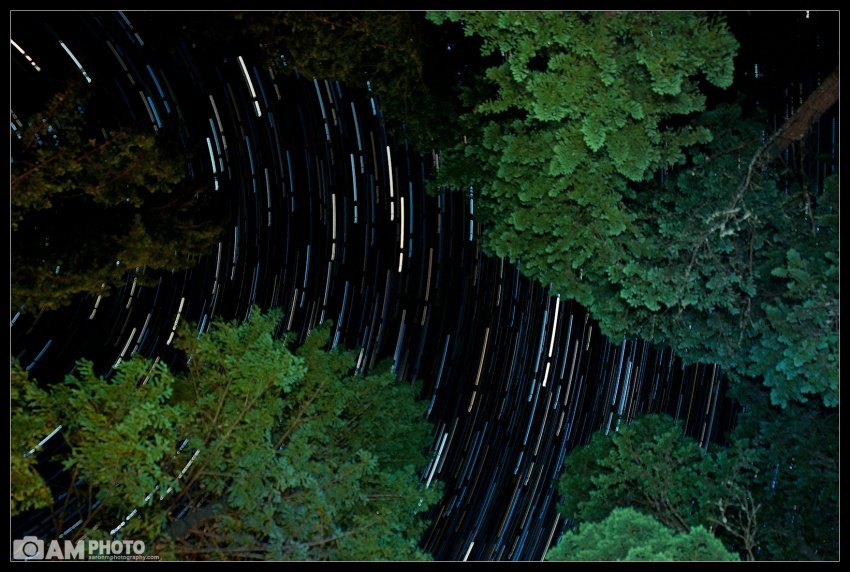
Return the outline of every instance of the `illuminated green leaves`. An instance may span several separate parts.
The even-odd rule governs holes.
[[[565,533],[557,545],[550,549],[546,556],[546,560],[589,561],[732,561],[740,559],[733,553],[728,551],[722,542],[700,525],[685,532],[676,532],[660,523],[651,516],[637,511],[629,507],[615,509],[601,521],[582,524],[577,531],[572,530]]]
[[[109,381],[95,375],[90,362],[81,362],[76,374],[66,377],[65,387],[55,389],[46,403],[54,408],[63,425],[62,434],[73,451],[66,466],[73,466],[76,475],[92,487],[107,508],[129,511],[143,503],[146,496],[158,487],[161,491],[177,485],[176,474],[164,467],[172,455],[179,436],[177,425],[185,412],[181,407],[168,404],[174,379],[162,364],[152,367],[146,360],[134,359],[123,363]],[[132,392],[134,399],[125,398]],[[119,519],[110,526],[118,525]]]
[[[96,375],[92,363],[83,361],[65,383],[44,392],[13,362],[13,455],[12,496],[14,513],[55,504],[35,467],[34,458],[22,455],[58,423],[64,424],[60,436],[70,447],[57,458],[72,475],[70,494],[82,503],[99,500],[103,510],[87,518],[80,530],[112,529],[136,508],[124,530],[179,558],[226,559],[238,558],[336,560],[365,559],[422,559],[428,556],[416,547],[426,524],[419,516],[440,498],[440,486],[425,489],[419,478],[431,440],[431,426],[425,419],[425,403],[418,400],[420,386],[399,381],[385,363],[367,377],[354,372],[356,353],[327,349],[330,323],[314,331],[295,355],[274,334],[281,318],[279,310],[263,314],[256,307],[242,324],[214,321],[202,336],[194,335],[194,328],[185,324],[177,345],[189,355],[186,369],[174,377],[163,364],[137,358],[121,363],[109,381]]]
[[[524,272],[588,307],[607,335],[621,335],[633,308],[654,313],[675,302],[673,279],[663,260],[634,261],[626,254],[648,235],[641,219],[656,216],[649,207],[656,192],[648,182],[654,171],[683,163],[687,148],[711,140],[706,128],[686,123],[689,115],[704,108],[705,100],[697,85],[701,75],[726,86],[737,44],[721,21],[701,13],[453,12],[429,14],[431,21],[462,22],[465,34],[482,39],[482,54],[493,62],[485,72],[495,95],[483,99],[464,120],[472,127],[468,143],[445,151],[438,183],[461,190],[475,184],[481,199],[477,216],[484,226],[484,249],[522,262]],[[602,291],[621,287],[620,306]],[[692,40],[693,28],[704,30],[706,39]],[[583,272],[582,281],[563,269],[572,267]],[[629,277],[619,270],[632,263]],[[662,269],[651,274],[642,273],[647,267]],[[685,291],[682,300],[695,295]]]

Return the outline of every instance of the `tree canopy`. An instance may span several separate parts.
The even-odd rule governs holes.
[[[791,560],[839,560],[839,414],[837,408],[828,408],[817,402],[791,403],[783,409],[771,404],[769,392],[750,385],[740,385],[736,397],[744,406],[731,435],[730,449],[740,451],[727,453],[725,463],[740,475],[739,479],[752,494],[752,503],[760,506],[757,516],[759,527],[754,550],[756,559]],[[737,459],[743,459],[747,464],[734,465]]]
[[[68,88],[53,95],[43,110],[23,121],[12,139],[11,190],[10,194],[12,270],[11,297],[13,306],[24,306],[25,311],[53,310],[68,304],[79,294],[108,295],[111,289],[120,285],[129,270],[143,283],[151,282],[146,270],[177,270],[193,266],[195,257],[206,252],[222,229],[212,212],[198,213],[203,197],[186,179],[186,168],[180,154],[172,151],[163,135],[145,134],[128,127],[106,129],[88,109],[97,105],[97,98],[78,82],[71,82]]]
[[[591,522],[581,525],[577,531],[569,531],[561,539],[558,545],[549,550],[546,556],[547,560],[592,561],[731,561],[738,560],[737,555],[727,550],[722,542],[700,525],[686,532],[675,532],[653,518],[630,507],[614,509],[609,515],[599,522]]]
[[[718,363],[738,380],[746,378],[767,384],[777,405],[817,397],[829,406],[837,403],[838,282],[837,181],[826,179],[822,191],[805,166],[805,141],[796,143],[790,156],[772,151],[786,129],[762,140],[766,122],[728,103],[706,110],[707,93],[731,86],[737,43],[718,14],[682,12],[474,12],[430,13],[433,22],[460,21],[466,34],[482,39],[481,54],[500,61],[485,70],[491,91],[461,121],[466,130],[463,142],[445,150],[436,184],[476,194],[476,217],[482,224],[484,249],[491,254],[518,260],[524,273],[585,306],[608,337],[636,336],[672,347],[686,360]],[[800,109],[810,120],[831,98],[816,93],[817,104]]]
[[[557,559],[592,559],[583,552],[599,531],[585,534],[585,523],[605,524],[617,508],[629,507],[649,516],[671,532],[687,535],[700,526],[724,542],[729,549],[750,560],[818,560],[838,558],[838,520],[837,423],[833,415],[819,414],[817,404],[792,405],[792,414],[770,405],[766,391],[751,390],[752,394],[740,396],[746,407],[728,445],[705,453],[695,440],[682,434],[681,425],[666,415],[644,415],[608,435],[598,431],[587,445],[567,454],[558,487],[563,499],[559,511],[578,526],[579,536],[567,536],[567,545],[556,550]],[[615,526],[606,538],[615,539],[620,534]],[[630,543],[615,557],[624,559]],[[648,558],[648,548],[639,553]]]
[[[96,376],[91,363],[83,360],[65,382],[43,390],[13,363],[12,428],[12,485],[13,515],[36,507],[48,509],[59,535],[80,510],[81,523],[68,538],[140,538],[165,559],[383,560],[427,558],[417,545],[425,524],[419,515],[439,498],[439,487],[424,488],[417,472],[424,466],[431,435],[416,385],[399,382],[386,366],[367,376],[352,373],[355,353],[326,349],[330,330],[327,326],[313,332],[296,354],[273,336],[281,313],[261,314],[256,308],[243,324],[216,322],[200,339],[185,329],[179,345],[188,355],[185,368],[172,372],[161,362],[137,358],[120,364],[112,376]],[[60,462],[71,480],[67,491],[49,491],[29,450],[58,423],[62,445],[46,462]]]
[[[348,87],[375,98],[388,129],[400,141],[407,139],[417,150],[426,153],[445,143],[452,124],[461,112],[456,95],[465,79],[451,72],[452,65],[440,51],[439,38],[445,32],[429,24],[420,12],[398,11],[282,11],[270,13],[239,12],[233,14],[239,34],[260,48],[267,61],[285,73],[296,72],[306,77],[340,81]],[[217,21],[222,30],[231,33],[234,23]]]
[[[560,491],[564,498],[561,511],[570,518],[579,521],[598,521],[605,517],[617,506],[632,506],[653,514],[658,521],[676,531],[687,532],[691,527],[706,521],[706,513],[712,510],[712,492],[705,487],[705,481],[713,480],[714,463],[705,457],[697,442],[683,435],[681,428],[662,415],[644,415],[617,432],[606,435],[599,431],[587,446],[576,450],[569,454],[565,463],[567,468],[560,482]]]

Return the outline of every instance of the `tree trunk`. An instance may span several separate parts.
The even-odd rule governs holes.
[[[766,165],[776,159],[790,144],[803,138],[806,133],[819,117],[839,100],[839,70],[837,66],[833,71],[821,84],[818,88],[814,90],[800,108],[786,121],[782,127],[774,136],[762,153],[760,159],[761,165]]]

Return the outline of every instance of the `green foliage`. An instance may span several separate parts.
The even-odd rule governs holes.
[[[96,496],[107,510],[114,509],[115,526],[132,507],[141,505],[148,494],[157,488],[164,490],[178,483],[164,466],[178,439],[177,424],[185,411],[168,403],[174,379],[163,364],[152,365],[143,359],[136,358],[122,364],[112,379],[106,380],[96,375],[90,362],[80,361],[75,373],[67,377],[64,386],[53,388],[49,401],[63,425],[63,435],[72,452],[63,463],[65,469],[70,469],[75,478],[81,478],[97,491]]]
[[[186,368],[173,376],[163,364],[138,358],[122,363],[109,382],[95,375],[90,363],[83,361],[64,384],[38,394],[25,374],[13,368],[13,381],[19,386],[12,406],[38,401],[47,413],[13,410],[14,435],[25,441],[41,434],[54,418],[63,424],[61,435],[70,448],[60,459],[74,483],[68,494],[84,504],[101,501],[78,529],[92,539],[124,522],[118,537],[146,540],[162,557],[181,559],[403,560],[428,558],[417,545],[426,524],[419,515],[440,498],[439,488],[424,489],[416,473],[425,463],[431,433],[423,402],[417,401],[419,386],[399,382],[386,366],[366,377],[352,373],[355,353],[327,350],[330,324],[312,333],[296,355],[274,337],[281,311],[262,314],[256,307],[242,324],[216,322],[199,338],[185,324],[178,345],[188,356]],[[13,497],[20,511],[53,503],[31,466],[22,466],[13,479]],[[61,524],[66,507],[54,504],[55,518]]]
[[[821,194],[805,169],[806,144],[798,144],[784,165],[761,157],[764,122],[758,117],[744,117],[736,105],[724,105],[706,112],[700,85],[730,86],[737,43],[720,18],[704,13],[449,12],[428,14],[433,22],[462,22],[466,34],[482,39],[482,55],[496,59],[485,71],[491,93],[482,92],[473,110],[462,118],[466,141],[444,151],[436,184],[477,194],[476,217],[483,225],[483,248],[493,255],[519,260],[524,273],[585,306],[608,337],[639,336],[657,344],[669,345],[687,362],[711,362],[772,389],[772,399],[782,406],[816,396],[829,406],[838,404],[838,286],[837,183],[827,179]]]
[[[138,134],[127,131],[118,131],[106,137],[85,139],[87,132],[83,109],[87,102],[79,87],[71,87],[68,91],[60,92],[49,102],[46,110],[31,117],[21,131],[20,150],[22,158],[15,161],[12,182],[14,191],[11,195],[13,230],[29,212],[49,209],[62,198],[84,196],[99,206],[110,206],[120,203],[129,203],[137,207],[142,205],[146,196],[151,193],[168,193],[184,178],[179,163],[167,159],[165,153],[157,145],[154,135]]]
[[[777,267],[771,272],[771,276],[787,279],[786,289],[781,296],[762,303],[763,314],[756,326],[767,333],[758,338],[750,353],[747,371],[752,375],[763,375],[765,384],[772,388],[771,397],[777,403],[786,404],[789,400],[809,395],[821,395],[825,405],[838,406],[838,356],[839,324],[838,275],[839,269],[836,237],[831,248],[824,249],[822,243],[809,244],[805,258],[792,247],[786,252],[787,264]]]
[[[811,211],[813,198],[805,172],[789,164],[794,176],[783,175],[774,170],[748,170],[762,128],[758,121],[742,117],[738,106],[724,106],[705,114],[700,121],[716,134],[713,142],[692,150],[692,166],[677,173],[668,184],[655,187],[652,200],[645,205],[638,229],[645,240],[629,263],[608,273],[613,282],[621,284],[620,295],[629,305],[629,316],[639,334],[658,342],[669,343],[689,361],[712,361],[741,376],[763,382],[772,389],[772,398],[779,406],[817,396],[827,405],[838,404],[838,265],[837,204],[827,179],[825,191],[817,200],[820,215]]]
[[[11,512],[12,516],[31,509],[44,508],[51,503],[51,493],[37,469],[36,455],[30,453],[41,438],[49,434],[57,425],[56,417],[47,405],[48,395],[42,390],[28,376],[17,360],[12,360],[10,375],[10,399],[11,417],[10,421],[11,493]]]
[[[19,131],[21,137],[12,139],[11,193],[12,263],[11,297],[13,305],[24,305],[27,312],[55,309],[70,303],[78,294],[107,295],[112,288],[122,284],[128,271],[136,270],[137,278],[146,284],[144,269],[178,270],[193,265],[195,255],[203,253],[221,232],[217,225],[208,220],[196,220],[199,203],[184,181],[185,169],[178,154],[172,152],[160,136],[137,133],[128,129],[107,130],[96,124],[88,107],[96,107],[96,99],[79,84],[73,83],[50,99],[44,110],[27,119]]]
[[[481,131],[471,143],[447,151],[446,164],[463,155],[476,157],[483,163],[478,173],[449,173],[440,181],[464,187],[468,183],[480,183],[482,193],[504,211],[487,217],[487,222],[498,220],[496,214],[508,214],[506,221],[519,230],[526,230],[518,219],[524,209],[541,209],[536,214],[552,214],[565,207],[585,206],[598,209],[597,218],[611,221],[603,235],[617,235],[627,214],[619,203],[624,182],[645,180],[654,169],[683,161],[683,148],[711,139],[707,130],[691,126],[671,128],[669,119],[704,109],[704,98],[698,91],[695,76],[703,72],[711,83],[724,87],[731,82],[732,58],[738,45],[722,24],[697,13],[622,13],[492,12],[429,14],[431,21],[463,21],[465,33],[482,37],[482,55],[502,53],[502,64],[487,69],[486,76],[498,90],[497,96],[475,107]],[[492,250],[518,256],[511,243],[492,234],[489,239]],[[537,193],[522,192],[515,183],[525,176],[539,179]],[[704,30],[704,35],[693,36],[694,27]],[[546,202],[535,200],[548,195]]]
[[[241,325],[233,323],[219,325],[200,337],[193,335],[188,324],[184,324],[177,346],[189,355],[188,372],[177,381],[178,396],[189,410],[182,420],[181,429],[184,435],[191,436],[188,450],[200,449],[199,466],[215,467],[216,475],[207,475],[204,485],[213,495],[223,494],[232,480],[237,504],[254,503],[245,507],[248,511],[257,510],[260,499],[239,496],[242,486],[251,487],[274,457],[270,447],[270,431],[278,420],[286,395],[304,374],[304,366],[283,345],[273,339],[272,335],[280,317],[278,310],[265,315],[252,312],[252,317]]]
[[[652,517],[628,507],[615,509],[601,521],[582,524],[577,531],[568,531],[546,555],[547,560],[592,561],[700,561],[706,560],[727,561],[739,560],[736,554],[727,551],[722,542],[700,525],[685,532],[675,532]]]
[[[309,506],[311,511],[295,510],[286,532],[295,554],[308,559],[421,559],[426,556],[417,547],[417,540],[426,524],[415,516],[439,499],[438,491],[422,489],[415,471],[425,465],[430,434],[423,430],[424,403],[416,401],[419,387],[399,384],[386,367],[365,377],[348,373],[357,359],[353,352],[326,352],[320,348],[328,342],[329,328],[325,327],[311,336],[299,352],[307,365],[307,373],[295,399],[301,406],[290,415],[281,438],[287,463],[298,474],[309,473],[298,481],[295,506]],[[311,546],[316,537],[334,540]]]
[[[704,98],[697,89],[697,74],[704,73],[721,85],[728,85],[736,43],[720,21],[709,21],[705,15],[684,13],[489,13],[431,14],[432,21],[463,20],[465,33],[482,37],[482,54],[502,53],[502,62],[486,71],[498,94],[480,103],[466,120],[471,128],[469,143],[446,150],[438,183],[463,190],[473,184],[481,201],[476,213],[484,228],[484,246],[491,254],[521,259],[523,271],[584,304],[612,335],[628,322],[621,316],[602,317],[597,307],[618,296],[607,273],[628,263],[626,245],[640,240],[633,231],[636,212],[625,202],[635,196],[629,183],[648,179],[653,171],[683,162],[686,147],[710,140],[709,130],[697,125],[673,126],[674,120],[704,108]],[[674,63],[664,75],[649,52],[676,45]],[[704,27],[707,35],[696,39],[692,36],[693,27]]]
[[[565,460],[566,469],[559,483],[559,490],[565,499],[559,510],[570,518],[579,521],[600,521],[617,506],[633,506],[651,514],[666,526],[680,532],[687,532],[693,526],[706,522],[705,513],[713,508],[704,482],[712,477],[712,465],[695,441],[683,435],[681,427],[665,415],[643,415],[617,432],[606,435],[599,431],[587,446],[574,451]]]
[[[585,533],[587,523],[603,523],[616,508],[629,507],[651,516],[673,532],[686,533],[702,526],[743,558],[765,560],[818,560],[838,558],[838,481],[836,413],[816,404],[791,404],[784,410],[769,403],[768,390],[750,386],[738,386],[744,409],[728,446],[704,454],[695,441],[683,435],[680,424],[663,415],[643,415],[611,435],[595,434],[588,445],[568,453],[558,487],[563,499],[558,511],[578,524],[579,535]],[[567,547],[558,547],[557,558],[582,558],[577,551],[593,543],[579,542],[573,534]],[[629,545],[614,553],[610,558],[625,558]],[[662,554],[641,549],[640,555]],[[606,542],[616,543],[614,532]]]

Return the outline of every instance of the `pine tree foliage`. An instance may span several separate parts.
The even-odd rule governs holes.
[[[631,506],[652,514],[662,524],[679,532],[687,532],[691,527],[706,522],[706,513],[713,511],[711,492],[705,486],[705,482],[714,479],[714,464],[706,457],[696,441],[683,435],[680,425],[676,424],[667,416],[651,414],[639,417],[619,431],[606,435],[600,431],[592,439],[589,445],[573,451],[565,459],[565,472],[560,481],[560,491],[564,499],[560,509],[562,513],[577,521],[600,521],[616,506]]]
[[[183,177],[178,164],[166,160],[156,145],[154,135],[135,134],[129,131],[117,131],[106,138],[85,119],[90,96],[80,84],[72,82],[67,89],[54,95],[42,111],[33,114],[20,129],[16,149],[18,156],[13,162],[12,184],[14,191],[11,195],[13,230],[28,212],[50,208],[60,198],[70,195],[76,196],[85,195],[97,204],[107,206],[120,202],[129,202],[136,206],[141,205],[147,192],[170,192]]]

